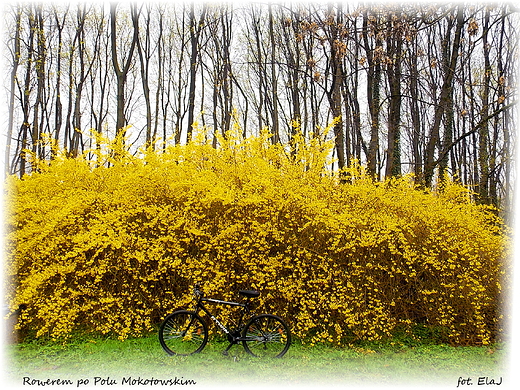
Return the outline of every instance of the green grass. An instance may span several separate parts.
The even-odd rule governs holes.
[[[21,385],[24,377],[42,380],[53,379],[68,379],[74,382],[75,388],[79,379],[89,379],[92,386],[95,377],[110,378],[120,384],[123,377],[164,379],[173,378],[191,379],[197,382],[197,387],[234,384],[239,385],[255,384],[282,385],[337,384],[392,385],[415,384],[457,386],[458,377],[471,377],[475,383],[480,376],[499,378],[505,376],[506,351],[502,343],[489,347],[453,347],[445,345],[405,345],[399,341],[344,348],[337,348],[325,345],[307,346],[296,340],[283,359],[270,359],[266,360],[250,357],[240,345],[234,346],[227,357],[222,354],[228,343],[212,340],[201,353],[187,357],[168,356],[161,348],[155,335],[123,341],[111,339],[77,339],[66,344],[36,341],[6,346],[7,375],[13,383]]]

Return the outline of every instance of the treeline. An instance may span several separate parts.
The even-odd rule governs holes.
[[[362,162],[377,179],[413,172],[418,183],[431,188],[440,175],[449,174],[475,191],[479,202],[498,204],[503,210],[510,207],[514,176],[514,149],[516,142],[516,82],[518,63],[518,15],[513,4],[466,4],[462,3],[389,5],[334,3],[110,3],[86,3],[70,4],[58,3],[19,3],[8,6],[5,15],[6,96],[9,109],[5,155],[5,172],[22,176],[33,169],[29,155],[51,160],[57,144],[73,157],[95,147],[96,137],[87,136],[89,128],[109,137],[124,133],[129,148],[145,146],[160,150],[167,143],[183,144],[194,138],[194,129],[203,129],[217,147],[217,135],[239,125],[245,135],[257,134],[268,126],[272,142],[289,145],[297,132],[310,139],[321,135],[322,129],[336,117],[333,128],[335,169],[346,167],[354,159]]]

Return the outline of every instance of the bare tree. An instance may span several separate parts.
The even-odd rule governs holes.
[[[395,13],[391,11],[387,21],[387,33],[386,44],[387,48],[386,61],[386,71],[389,87],[388,129],[386,166],[385,177],[401,175],[401,133],[400,129],[401,115],[401,104],[402,96],[401,92],[402,74],[401,67],[404,36],[407,23],[405,16],[399,10]]]
[[[19,173],[21,178],[27,171],[27,163],[26,150],[28,146],[28,133],[30,129],[30,121],[29,119],[31,103],[30,99],[32,90],[32,72],[34,49],[35,21],[34,14],[31,5],[25,10],[25,14],[27,21],[27,27],[28,35],[24,41],[26,54],[26,62],[24,80],[23,85],[18,85],[22,115],[17,145],[17,149],[14,155],[15,160],[12,165],[13,166],[19,165]]]
[[[272,5],[270,2],[268,8],[269,32],[269,39],[271,46],[271,55],[270,59],[271,67],[271,115],[271,131],[273,135],[272,139],[274,144],[280,142],[279,121],[278,98],[278,82],[276,68],[276,45],[274,29],[274,19]]]
[[[450,102],[450,98],[453,88],[453,81],[456,70],[464,23],[463,6],[459,4],[456,8],[456,19],[454,37],[450,52],[450,60],[448,65],[445,69],[443,82],[438,101],[436,105],[433,124],[430,130],[428,142],[425,150],[424,171],[424,182],[427,188],[431,186],[434,174],[434,170],[438,162],[435,158],[435,153],[438,142],[439,142],[441,121],[444,113]],[[449,28],[446,35],[452,34],[451,28]]]
[[[362,34],[366,59],[368,65],[367,72],[367,98],[371,124],[370,125],[370,139],[368,148],[367,163],[367,168],[372,175],[379,177],[378,160],[379,144],[380,122],[380,107],[381,93],[380,89],[382,73],[381,61],[383,52],[383,43],[380,31],[380,16],[377,14],[373,14],[366,9],[363,14],[363,23]],[[371,39],[372,35],[376,39]]]
[[[20,64],[21,50],[21,39],[20,35],[22,11],[20,3],[18,4],[14,13],[14,35],[12,43],[12,50],[11,54],[12,60],[12,68],[10,74],[9,107],[8,128],[6,138],[6,144],[4,160],[6,165],[5,166],[4,175],[10,173],[11,169],[10,159],[11,153],[11,144],[13,137],[15,102],[15,92],[18,68]]]
[[[55,116],[54,139],[57,144],[60,140],[61,129],[63,122],[63,109],[61,87],[62,67],[63,35],[63,31],[65,27],[65,22],[67,18],[69,9],[68,6],[61,16],[60,11],[57,7],[54,7],[54,18],[58,32],[57,58],[56,63],[55,100]]]
[[[123,132],[126,125],[127,125],[125,117],[125,87],[130,67],[132,63],[133,55],[138,39],[138,30],[134,26],[133,35],[128,50],[118,50],[117,43],[117,30],[116,25],[117,3],[110,3],[110,23],[111,45],[111,58],[117,82],[117,90],[116,97],[117,101],[116,116],[116,133]],[[118,57],[123,52],[127,52],[126,58],[123,58],[122,66],[120,65]]]
[[[207,5],[203,3],[201,12],[198,21],[195,14],[195,4],[191,3],[190,8],[189,25],[191,50],[190,61],[189,87],[188,102],[188,118],[187,137],[187,141],[191,141],[192,137],[193,126],[195,115],[195,97],[196,91],[197,73],[200,66],[199,60],[200,52],[200,45],[201,35],[203,31],[207,9]]]
[[[326,75],[331,81],[327,93],[330,109],[336,121],[334,126],[335,148],[339,169],[343,169],[346,165],[345,150],[345,139],[344,132],[342,86],[344,77],[343,60],[346,53],[346,45],[342,36],[345,32],[343,21],[343,15],[341,3],[338,3],[336,12],[330,3],[327,10],[326,18],[322,23],[329,43],[330,53],[328,60]]]
[[[145,144],[149,147],[152,139],[152,115],[149,80],[151,52],[151,34],[150,30],[151,18],[152,18],[150,4],[146,8],[146,12],[144,18],[145,25],[144,30],[144,36],[142,39],[139,33],[135,36],[137,40],[136,44],[139,58],[141,79],[143,91],[146,110],[146,119]],[[139,20],[143,6],[144,5],[132,5],[131,9],[132,19],[134,31],[140,31]]]

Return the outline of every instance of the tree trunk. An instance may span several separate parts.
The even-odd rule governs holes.
[[[192,140],[193,127],[195,114],[196,77],[199,66],[199,42],[203,26],[205,22],[206,6],[204,3],[202,13],[198,22],[196,21],[195,14],[195,4],[191,2],[190,9],[190,42],[191,46],[190,67],[189,84],[188,107],[188,116],[187,139],[187,143]]]
[[[391,19],[388,23],[387,54],[391,62],[387,66],[387,74],[389,85],[390,95],[389,100],[388,123],[387,165],[385,173],[386,177],[396,176],[401,175],[401,152],[400,137],[401,107],[401,62],[403,39],[402,33],[396,29],[394,31],[394,25]],[[402,18],[398,17],[397,23],[400,23]]]
[[[29,34],[26,45],[27,45],[27,62],[23,90],[23,94],[21,101],[22,117],[23,117],[18,138],[19,140],[17,151],[19,150],[19,155],[14,158],[19,158],[20,170],[20,177],[23,177],[27,172],[26,159],[27,139],[30,126],[29,120],[30,110],[31,77],[34,51],[34,15],[31,7],[29,7],[28,24],[28,28]]]
[[[424,173],[424,183],[427,188],[431,187],[435,168],[437,163],[435,159],[435,153],[436,147],[439,141],[440,128],[441,120],[449,102],[449,97],[453,87],[452,84],[455,73],[460,46],[464,22],[463,11],[463,5],[457,6],[456,27],[450,58],[450,63],[445,75],[437,106],[435,110],[433,124],[431,128],[427,145],[425,152]],[[447,35],[452,33],[448,30]]]
[[[74,102],[74,108],[72,120],[72,137],[70,147],[70,152],[73,157],[77,156],[80,150],[80,145],[82,144],[81,121],[81,105],[84,83],[86,79],[88,71],[85,68],[85,37],[84,26],[86,17],[85,6],[84,4],[82,5],[78,5],[77,18],[78,24],[77,28],[76,41],[78,45],[79,69],[79,78],[76,88],[76,94]]]
[[[124,139],[125,126],[127,125],[125,117],[125,86],[134,51],[137,41],[138,30],[134,28],[132,41],[131,42],[126,61],[123,61],[122,67],[120,66],[118,58],[116,16],[117,3],[110,3],[110,22],[111,44],[111,54],[112,62],[116,77],[117,87],[116,98],[117,102],[116,109],[116,134],[122,134]]]
[[[13,63],[10,78],[9,110],[8,125],[6,140],[5,155],[5,160],[4,176],[11,173],[11,166],[10,161],[12,136],[14,125],[14,118],[15,90],[17,73],[20,62],[20,48],[21,50],[20,41],[21,17],[21,7],[18,3],[16,7],[15,26],[15,32],[13,44]]]
[[[381,75],[382,71],[381,67],[380,58],[378,58],[378,54],[382,48],[382,41],[376,30],[375,48],[371,46],[369,40],[368,12],[366,10],[363,17],[363,27],[362,32],[368,65],[367,74],[367,96],[371,123],[370,130],[370,140],[368,148],[367,165],[368,172],[374,177],[379,178],[379,171],[377,162],[377,158],[379,149],[380,113],[380,93]],[[377,19],[374,23],[380,23]],[[377,24],[375,28],[377,31]]]
[[[272,127],[271,131],[273,135],[272,140],[273,143],[279,143],[280,141],[279,125],[278,102],[277,79],[275,62],[276,64],[276,46],[274,32],[274,22],[272,9],[272,5],[270,2],[268,7],[269,27],[269,37],[271,45],[271,86],[272,112],[271,110]]]
[[[65,20],[68,14],[68,7],[64,14],[61,23],[58,12],[55,8],[55,20],[58,31],[58,45],[57,49],[56,72],[56,82],[55,86],[56,92],[56,98],[55,103],[56,109],[55,113],[54,136],[55,143],[58,144],[60,137],[61,129],[63,122],[63,107],[61,99],[61,86],[62,60],[63,40],[62,35],[65,23]],[[54,154],[55,152],[53,148],[51,155],[51,159],[55,157]]]
[[[149,78],[150,46],[150,21],[151,17],[149,7],[146,17],[146,22],[144,42],[144,46],[141,38],[139,34],[137,34],[137,41],[136,45],[139,59],[141,79],[146,110],[146,115],[145,146],[146,148],[150,147],[152,139],[152,115],[150,95]],[[141,13],[141,7],[138,11],[137,5],[132,5],[132,18],[134,29],[135,30],[139,31],[139,20]]]
[[[492,70],[489,55],[489,49],[488,36],[489,30],[490,8],[486,6],[486,11],[483,25],[482,42],[484,58],[484,71],[482,97],[482,107],[480,115],[485,121],[478,131],[479,139],[478,151],[479,173],[478,189],[479,199],[482,203],[489,203],[489,177],[490,173],[489,168],[489,155],[488,151],[489,135],[489,128],[488,124],[489,108],[490,80]]]
[[[419,73],[417,61],[417,43],[413,43],[413,51],[410,57],[410,82],[409,86],[410,92],[410,97],[409,101],[412,135],[412,160],[414,171],[414,179],[416,183],[422,180],[423,173],[422,170],[422,163],[420,141],[422,138],[422,130],[420,118],[419,99]]]

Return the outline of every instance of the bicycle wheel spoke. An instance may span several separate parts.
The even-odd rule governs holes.
[[[161,327],[159,334],[159,338],[163,349],[170,354],[187,355],[198,352],[203,349],[207,341],[207,331],[205,326],[200,317],[193,313],[185,311],[179,311],[168,316]]]
[[[290,334],[288,329],[284,322],[279,318],[271,315],[261,315],[252,319],[248,325],[244,333],[245,340],[243,342],[245,349],[254,356],[271,357],[279,357],[283,356],[289,347],[290,343]]]

